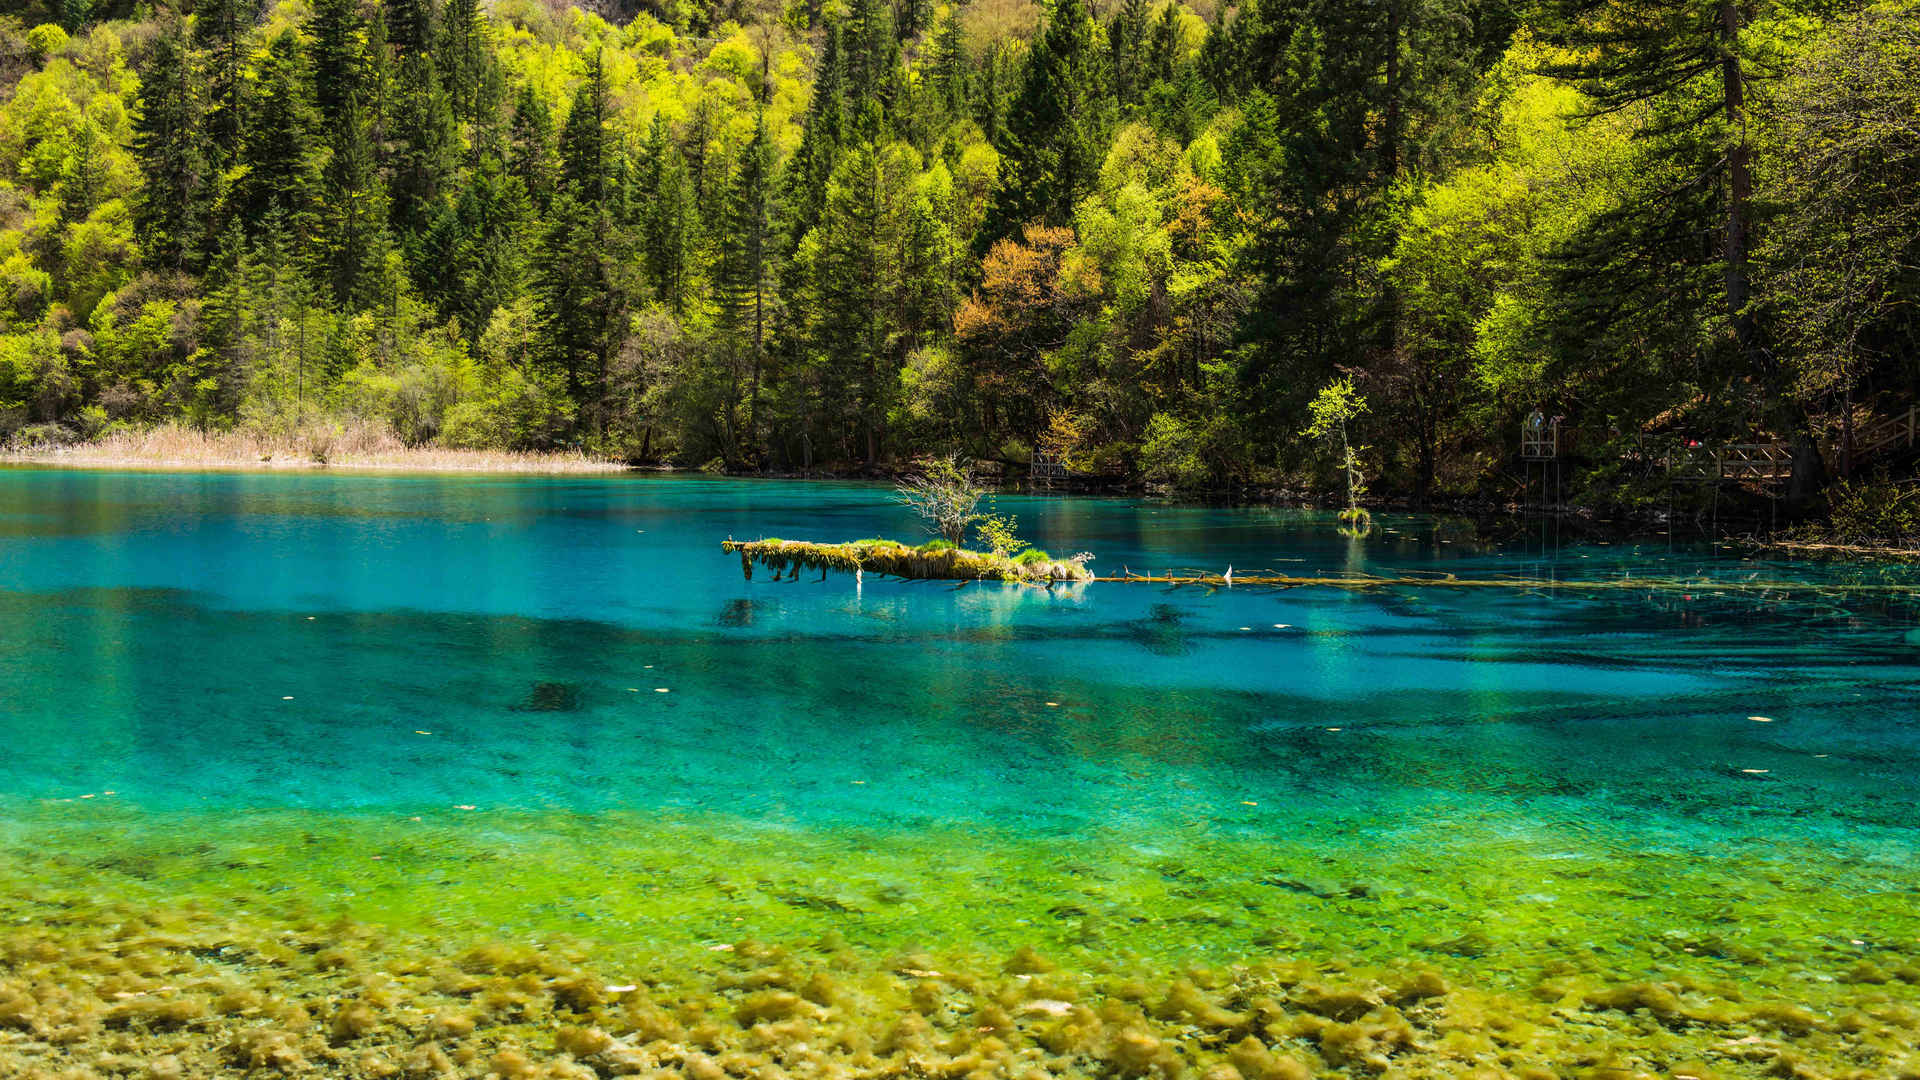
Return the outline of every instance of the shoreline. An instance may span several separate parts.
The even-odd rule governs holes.
[[[372,445],[315,455],[304,437],[267,442],[239,433],[206,434],[179,428],[161,428],[104,441],[37,450],[0,449],[0,467],[139,472],[328,472],[476,475],[610,475],[630,473],[698,472],[660,465],[641,466],[564,451],[500,451]],[[1405,497],[1388,496],[1371,501],[1375,512],[1460,517],[1507,531],[1545,516],[1575,530],[1574,542],[1590,538],[1649,540],[1672,537],[1671,525],[1664,521],[1609,514],[1590,508],[1564,508],[1549,514],[1482,498],[1431,499],[1423,506]],[[1799,539],[1776,539],[1732,533],[1716,538],[1703,533],[1685,538],[1734,544],[1756,553],[1778,553],[1793,557],[1904,563],[1920,561],[1920,549]],[[1129,483],[1058,492],[1093,497],[1145,497],[1203,504],[1318,509],[1333,505],[1307,494],[1283,489],[1165,493]],[[729,478],[805,482],[892,482],[903,472],[857,469],[808,472],[724,472]],[[1001,490],[1026,491],[1026,485],[1002,483]]]
[[[83,448],[58,451],[0,451],[0,467],[111,471],[296,473],[300,472],[427,473],[523,475],[607,475],[648,470],[613,461],[603,461],[576,454],[450,450],[405,450],[343,455],[339,460],[317,460],[274,456],[252,459],[237,457],[192,458],[89,453]]]

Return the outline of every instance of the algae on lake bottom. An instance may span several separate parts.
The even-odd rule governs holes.
[[[897,833],[759,826],[720,815],[510,813],[471,808],[402,815],[131,813],[99,800],[14,816],[0,858],[0,1075],[34,1078],[239,1075],[576,1077],[645,1074],[701,1080],[871,1076],[999,1077],[1098,1076],[1272,1080],[1300,1077],[1895,1077],[1920,1075],[1920,928],[1901,869],[1866,855],[1750,844],[1718,852],[1570,850],[1579,837],[1516,836],[1487,821],[1468,843],[1442,823],[1414,824],[1389,847],[1354,837],[1162,837],[1147,845],[1112,835],[1023,837],[970,827]]]

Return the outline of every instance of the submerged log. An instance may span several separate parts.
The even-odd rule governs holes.
[[[1571,593],[1623,593],[1707,595],[1745,595],[1778,598],[1807,594],[1837,598],[1855,596],[1920,597],[1920,589],[1900,582],[1826,583],[1755,578],[1734,580],[1622,577],[1581,579],[1561,579],[1503,576],[1462,578],[1449,573],[1293,575],[1267,569],[1251,571],[1228,568],[1220,572],[1188,569],[1096,576],[1086,568],[1084,556],[1059,561],[1037,551],[1018,559],[935,544],[913,547],[884,539],[832,544],[772,539],[745,541],[724,540],[722,551],[739,554],[744,576],[751,581],[755,565],[770,569],[776,581],[786,572],[792,581],[802,568],[855,574],[870,573],[910,580],[1009,581],[1048,586],[1064,582],[1101,582],[1254,589],[1328,588],[1363,592],[1394,589],[1493,589]]]
[[[1292,575],[1270,570],[1247,572],[1230,569],[1222,573],[1185,569],[1091,577],[1091,581],[1221,588],[1285,588],[1320,587],[1362,592],[1397,588],[1494,589],[1574,592],[1653,592],[1699,594],[1809,594],[1843,596],[1862,595],[1920,597],[1920,587],[1899,583],[1824,583],[1761,579],[1730,580],[1623,577],[1583,579],[1558,579],[1503,576],[1463,578],[1445,572],[1427,573],[1411,572],[1392,576],[1352,573],[1333,575]]]
[[[1093,576],[1081,559],[1054,560],[1043,552],[1029,552],[1015,558],[936,544],[914,547],[887,540],[867,540],[835,544],[769,539],[746,541],[728,540],[721,544],[723,551],[740,555],[744,577],[751,581],[756,564],[771,570],[775,579],[789,570],[796,576],[801,568],[862,574],[871,573],[905,579],[958,581],[999,580],[1042,585],[1091,580]]]

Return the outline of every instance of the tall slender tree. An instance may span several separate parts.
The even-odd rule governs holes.
[[[202,102],[194,69],[194,59],[183,21],[171,11],[163,12],[143,78],[134,128],[133,150],[143,179],[134,202],[135,230],[148,267],[187,273],[201,269],[210,239],[206,234],[212,209],[213,185],[206,153]]]

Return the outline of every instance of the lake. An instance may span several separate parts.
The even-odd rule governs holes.
[[[1091,550],[1098,573],[1179,569],[1692,582],[1647,590],[1179,588],[1105,581],[1056,589],[847,578],[746,581],[721,539],[921,536],[885,486],[652,475],[577,477],[98,472],[0,469],[0,909],[22,1001],[15,1068],[51,1068],[59,1031],[130,1030],[184,1063],[291,1068],[232,1033],[272,1028],[305,1066],[348,1069],[363,1037],[400,1070],[430,1044],[456,1075],[481,1075],[503,1053],[554,1053],[554,1024],[609,1032],[653,1069],[750,1075],[885,1072],[895,1057],[944,1075],[1068,1072],[1169,1075],[1231,1063],[1246,1080],[1285,1080],[1243,1044],[1333,1075],[1575,1075],[1765,1074],[1788,1061],[1839,1075],[1901,1076],[1920,1025],[1920,613],[1908,568],[1766,559],[1666,542],[1490,543],[1463,521],[1383,514],[1364,540],[1341,536],[1326,513],[1123,498],[998,495],[1032,541],[1058,555]],[[362,997],[384,1011],[364,1036],[326,1025]],[[197,1002],[179,1022],[140,1010],[160,1000]],[[467,1032],[427,1028],[455,1005],[472,1013]],[[571,1055],[613,1076],[612,1050],[580,1046]],[[605,986],[577,1001],[551,987],[590,976]],[[268,995],[254,1012],[219,1005],[242,990]],[[920,1040],[894,1037],[905,1012],[924,1017]],[[375,973],[397,986],[390,1006],[366,988]],[[757,1037],[783,1023],[839,1032]],[[530,1005],[484,1005],[517,984]],[[274,1013],[275,992],[317,1027]]]

